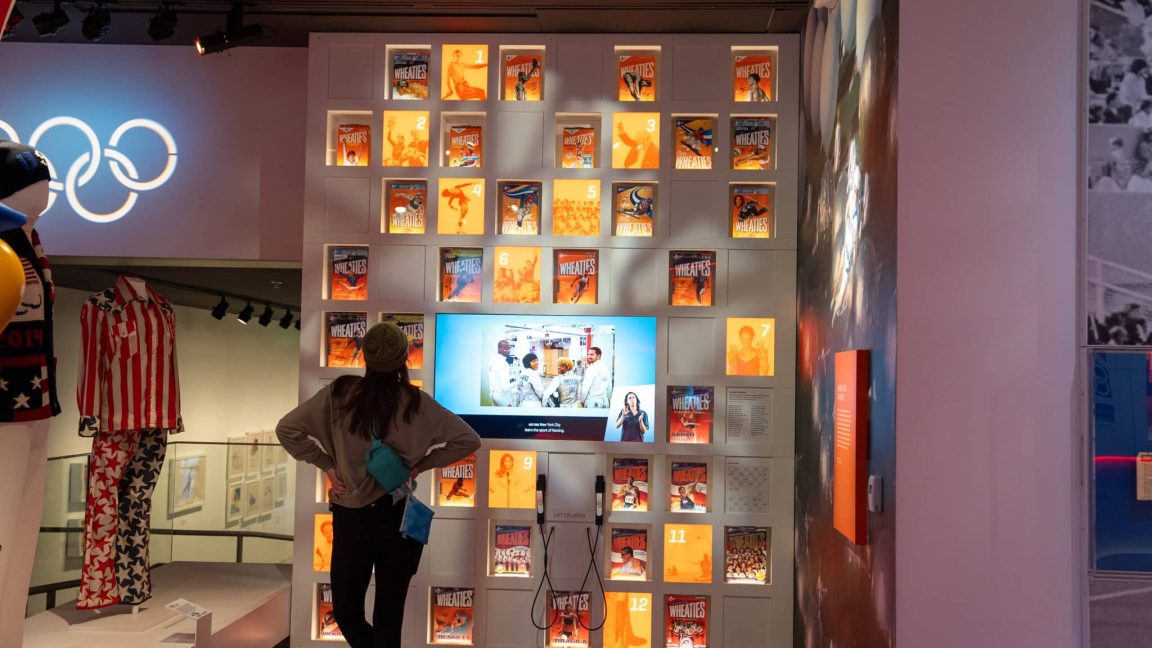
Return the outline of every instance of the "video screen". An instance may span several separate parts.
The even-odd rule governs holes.
[[[651,317],[437,314],[436,324],[435,398],[446,407],[461,416],[484,438],[653,442],[657,426],[655,405],[656,319]]]

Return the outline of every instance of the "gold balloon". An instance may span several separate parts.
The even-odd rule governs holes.
[[[6,242],[0,240],[0,330],[7,326],[19,306],[22,297],[25,284],[25,276],[22,264],[18,256]]]

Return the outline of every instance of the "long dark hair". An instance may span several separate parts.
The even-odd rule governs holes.
[[[413,417],[419,410],[420,390],[410,383],[407,366],[401,366],[398,370],[390,372],[375,371],[368,369],[363,377],[348,375],[335,379],[333,387],[333,396],[336,401],[335,408],[348,416],[350,430],[356,435],[365,439],[371,439],[375,427],[377,437],[383,442],[397,414],[401,415],[405,423],[411,423]],[[406,394],[407,398],[401,411],[402,399]]]

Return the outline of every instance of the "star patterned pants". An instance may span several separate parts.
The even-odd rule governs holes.
[[[81,609],[92,609],[117,604],[136,605],[151,598],[149,551],[152,495],[164,461],[168,429],[101,432],[94,438],[89,468],[89,486],[85,520],[85,539],[83,567],[77,605]]]

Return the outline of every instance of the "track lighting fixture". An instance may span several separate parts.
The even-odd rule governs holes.
[[[221,320],[228,314],[229,304],[225,296],[221,296],[219,302],[211,309],[211,316],[217,320]],[[272,305],[266,305],[257,319],[258,324],[263,327],[269,327],[275,318],[275,312]],[[255,308],[250,301],[246,301],[245,307],[240,310],[236,318],[241,324],[249,324],[253,318]],[[278,322],[279,326],[286,330],[291,328],[294,322],[299,330],[299,321],[295,317],[292,310],[287,309]]]
[[[82,36],[89,42],[96,42],[102,39],[110,31],[111,18],[111,14],[104,1],[98,0],[89,10],[82,22],[81,29]]]
[[[237,320],[241,323],[247,325],[250,321],[254,312],[254,308],[250,302],[248,302],[238,315]]]
[[[149,22],[148,33],[152,41],[157,42],[166,40],[170,38],[174,35],[178,21],[178,17],[176,13],[172,8],[170,2],[162,2]]]
[[[264,36],[264,27],[257,23],[244,24],[244,10],[243,3],[238,2],[233,4],[227,15],[225,30],[198,37],[195,42],[195,47],[199,55],[203,56],[207,54],[223,52],[236,47],[258,40]]]
[[[44,12],[36,16],[32,20],[39,36],[44,37],[53,35],[61,28],[68,24],[70,19],[66,12],[62,9],[60,0],[55,0],[52,11]]]

